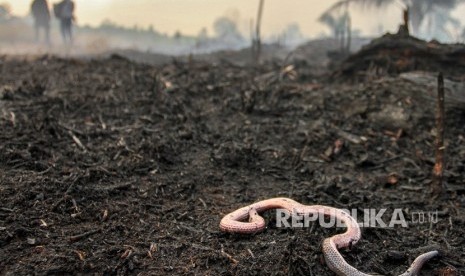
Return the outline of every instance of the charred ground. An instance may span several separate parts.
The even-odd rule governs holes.
[[[77,273],[163,275],[333,275],[323,262],[320,246],[322,240],[338,231],[314,226],[309,229],[278,229],[273,226],[273,212],[267,213],[268,228],[264,233],[248,236],[224,234],[219,231],[218,223],[226,213],[261,199],[279,196],[291,197],[304,204],[324,204],[347,209],[388,208],[386,219],[395,208],[401,208],[408,222],[412,222],[416,211],[438,211],[438,222],[410,223],[408,228],[364,228],[360,242],[350,250],[342,252],[349,263],[365,272],[396,275],[405,270],[414,257],[433,244],[441,248],[442,258],[428,262],[422,275],[437,275],[449,269],[456,269],[457,276],[465,272],[465,132],[465,109],[447,108],[446,121],[447,165],[444,195],[433,201],[429,189],[434,158],[434,102],[419,95],[421,88],[392,81],[375,80],[357,83],[330,83],[305,64],[295,67],[296,73],[305,72],[295,79],[293,71],[282,64],[269,62],[259,68],[243,67],[227,62],[204,62],[185,59],[154,66],[134,63],[118,56],[96,60],[64,59],[45,56],[38,58],[18,58],[4,57],[0,59],[1,109],[0,128],[0,274],[54,274]],[[339,155],[329,154],[337,139],[345,143]]]

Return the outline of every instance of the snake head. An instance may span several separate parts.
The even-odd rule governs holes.
[[[249,222],[253,222],[257,220],[257,217],[261,217],[258,214],[258,213],[255,208],[250,208],[249,213],[249,218],[248,220]]]

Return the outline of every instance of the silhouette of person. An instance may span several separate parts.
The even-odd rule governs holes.
[[[73,41],[73,37],[72,26],[75,19],[74,15],[75,5],[72,0],[64,0],[54,6],[55,13],[56,17],[60,20],[60,29],[63,40],[66,45],[70,45]]]
[[[36,41],[39,41],[39,33],[41,29],[43,29],[45,34],[45,39],[48,44],[50,43],[50,21],[51,17],[49,7],[47,0],[34,0],[31,5],[31,9],[32,15],[34,19],[35,37]]]

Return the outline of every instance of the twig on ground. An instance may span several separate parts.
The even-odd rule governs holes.
[[[434,197],[438,197],[442,193],[443,189],[444,158],[444,117],[444,80],[441,72],[438,77],[438,90],[437,99],[436,122],[436,130],[435,153],[435,164],[433,170],[432,189],[432,193]]]
[[[221,249],[221,254],[222,256],[227,258],[228,259],[234,264],[238,264],[239,262],[239,261],[235,259],[229,254],[224,251],[224,248]]]
[[[70,176],[66,178],[66,181],[70,180],[71,182],[64,194],[52,207],[52,211],[55,211],[62,202],[69,198],[69,195],[73,189],[76,182],[79,178],[79,176],[75,174],[71,174]]]
[[[335,129],[337,135],[352,143],[356,144],[360,144],[366,142],[367,140],[367,138],[363,136],[360,136],[352,134],[340,129],[336,128]]]
[[[11,123],[13,126],[14,128],[16,125],[16,116],[14,112],[10,112],[10,119]]]
[[[69,237],[70,242],[75,242],[92,235],[100,232],[102,230],[100,229],[95,229],[90,231],[77,235]]]
[[[87,151],[86,147],[83,145],[79,138],[72,133],[72,131],[68,131],[68,133],[72,138],[75,143],[85,152]]]
[[[201,202],[205,209],[207,209],[207,204],[205,202],[202,198],[199,198],[200,203]]]

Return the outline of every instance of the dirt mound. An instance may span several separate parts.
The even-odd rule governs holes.
[[[403,72],[415,71],[417,70],[435,72],[443,72],[445,75],[458,80],[463,80],[465,73],[465,46],[462,44],[442,44],[436,41],[427,42],[411,36],[404,36],[397,34],[388,34],[374,40],[359,51],[345,60],[340,67],[334,72],[334,79],[340,79],[356,81],[376,77],[389,75],[390,76],[397,75]]]

